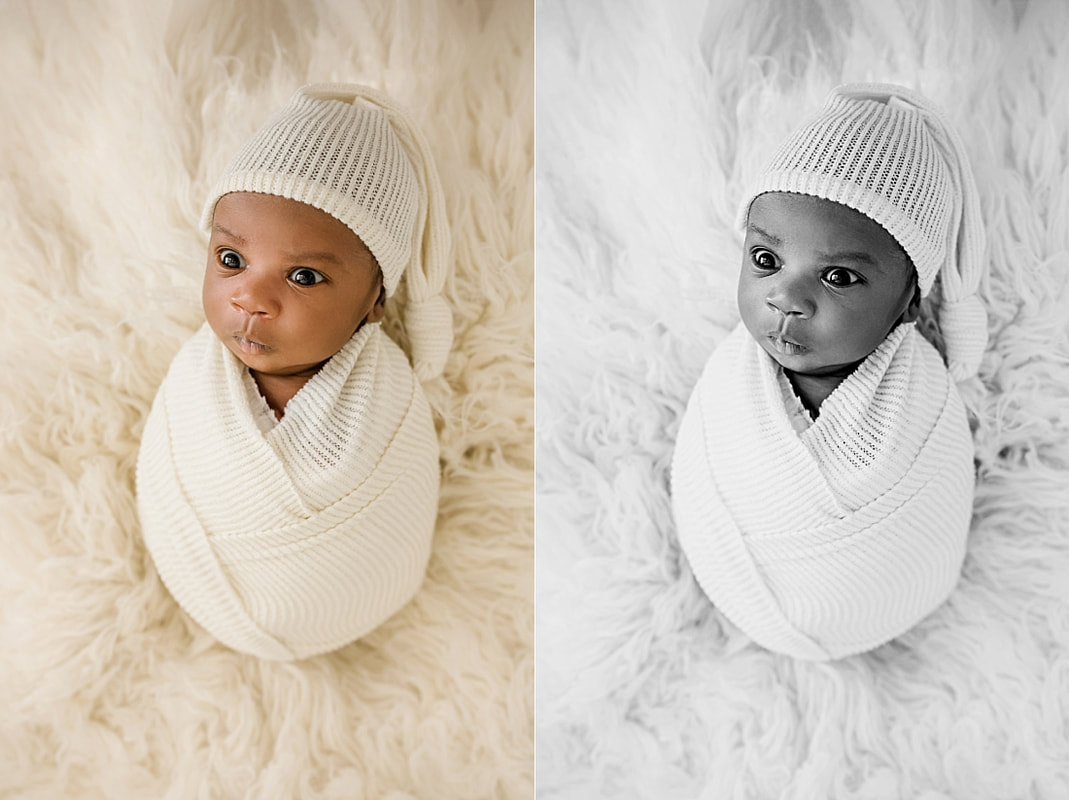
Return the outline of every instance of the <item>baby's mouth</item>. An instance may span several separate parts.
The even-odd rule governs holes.
[[[766,336],[772,345],[773,349],[777,352],[784,355],[797,355],[805,352],[807,348],[783,336],[777,331]]]
[[[258,355],[268,352],[271,348],[261,343],[241,335],[235,335],[233,338],[241,351],[247,355]]]

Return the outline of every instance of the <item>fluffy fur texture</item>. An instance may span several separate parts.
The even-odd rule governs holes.
[[[1069,294],[1069,103],[1069,9],[1062,3],[768,1],[540,3],[538,6],[538,365],[538,787],[542,798],[1044,798],[1069,797],[1069,492]],[[701,593],[679,548],[670,509],[668,469],[684,405],[710,352],[736,323],[735,286],[742,255],[733,217],[742,192],[779,142],[841,82],[870,80],[911,84],[945,109],[971,154],[986,220],[990,277],[980,289],[989,314],[990,339],[977,378],[962,391],[973,418],[979,476],[964,575],[948,602],[911,632],[868,654],[824,664],[798,661],[760,649],[727,622]],[[920,327],[939,343],[929,307]]]
[[[0,796],[26,798],[292,798],[523,797],[532,785],[533,181],[533,11],[525,2],[271,2],[4,2],[0,35],[0,110],[0,254],[3,388],[0,406]],[[379,87],[414,111],[439,164],[454,243],[456,276],[447,289],[457,337],[443,377],[426,388],[440,436],[443,475],[439,519],[427,579],[412,603],[366,638],[338,652],[293,664],[261,661],[224,648],[179,609],[158,578],[139,535],[133,489],[136,451],[150,403],[173,356],[203,320],[199,288],[207,253],[197,220],[211,183],[243,141],[301,85],[313,81],[353,81]],[[403,293],[387,307],[386,331],[402,341]]]

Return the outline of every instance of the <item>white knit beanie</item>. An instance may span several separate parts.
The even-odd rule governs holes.
[[[245,144],[216,183],[205,206],[200,224],[210,232],[216,202],[230,192],[256,192],[284,197],[311,205],[343,222],[366,244],[382,269],[387,296],[392,296],[404,274],[409,297],[404,321],[411,345],[413,369],[421,381],[441,374],[453,340],[451,311],[441,295],[449,267],[449,238],[439,177],[427,142],[408,115],[392,99],[368,87],[352,84],[317,84],[305,86]]]
[[[945,342],[949,372],[957,382],[976,374],[987,340],[986,313],[976,294],[984,267],[984,232],[978,194],[962,141],[931,102],[914,91],[897,85],[857,83],[836,87],[817,116],[792,134],[779,149],[744,199],[739,212],[739,226],[745,228],[750,205],[758,195],[768,192],[790,192],[823,198],[848,206],[876,221],[896,239],[915,267],[922,296],[927,296],[938,274],[942,279],[943,301],[938,320]]]

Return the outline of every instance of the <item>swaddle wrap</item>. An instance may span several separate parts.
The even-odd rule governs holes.
[[[403,606],[420,587],[428,560],[437,508],[439,473],[437,438],[426,399],[402,351],[374,324],[365,325],[288,403],[285,416],[265,435],[258,429],[244,384],[246,367],[205,326],[179,351],[156,397],[144,431],[137,472],[139,510],[145,540],[165,585],[182,607],[216,638],[233,649],[271,659],[301,658],[336,649],[366,634]]]
[[[869,650],[903,633],[940,605],[956,585],[964,557],[973,496],[973,445],[962,402],[938,353],[907,322],[894,329],[877,349],[823,401],[818,419],[801,435],[792,428],[777,379],[778,365],[740,325],[713,352],[689,401],[681,426],[672,466],[673,505],[680,542],[700,587],[731,621],[764,648],[803,659],[838,658]]]

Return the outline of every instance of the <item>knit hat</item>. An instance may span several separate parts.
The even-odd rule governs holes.
[[[211,190],[200,225],[210,231],[217,201],[230,192],[255,192],[280,196],[308,204],[342,221],[363,241],[381,266],[387,296],[394,295],[402,276],[406,275],[408,299],[405,317],[414,371],[421,381],[440,375],[452,343],[452,315],[441,294],[449,266],[449,238],[440,183],[429,146],[408,115],[392,99],[368,87],[352,84],[317,84],[305,86],[246,143]]]
[[[927,296],[938,274],[942,279],[943,303],[939,316],[950,374],[959,381],[976,374],[987,341],[986,314],[976,294],[984,267],[984,232],[978,194],[962,141],[933,104],[918,93],[897,85],[858,83],[835,88],[820,113],[785,141],[745,197],[739,212],[739,226],[745,228],[750,206],[755,197],[765,192],[789,192],[814,196],[843,204],[873,219],[893,236],[913,262],[922,296]]]

